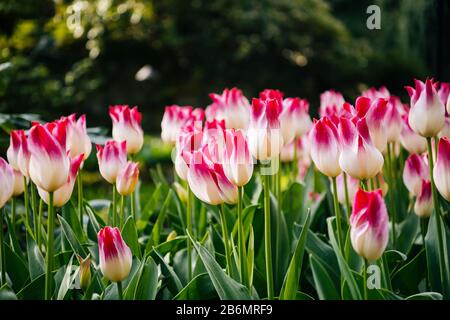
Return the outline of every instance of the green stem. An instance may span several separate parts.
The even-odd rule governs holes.
[[[365,191],[369,191],[368,190],[367,180],[365,179],[361,180],[360,181],[361,188]]]
[[[193,236],[192,231],[192,192],[188,184],[187,187],[187,191],[188,193],[186,213],[187,213],[186,218],[186,226],[189,233]],[[192,278],[192,244],[188,237],[187,241],[187,245],[188,265],[188,280],[189,282]]]
[[[120,281],[118,281],[117,284],[119,299],[119,300],[123,300],[123,293],[122,282]]]
[[[225,214],[225,208],[224,204],[222,204],[220,210],[221,223],[222,227],[223,239],[225,248],[226,262],[226,268],[227,274],[231,276],[232,274],[231,253],[230,242],[228,232],[227,222]]]
[[[43,218],[43,212],[44,202],[41,198],[39,204],[39,221],[38,225],[39,225],[38,229],[37,238],[37,243],[40,250],[42,251],[41,247],[42,243],[42,236]]]
[[[1,286],[3,286],[6,282],[6,270],[5,249],[4,244],[3,223],[3,214],[5,210],[6,212],[6,207],[2,209],[0,207],[0,257],[1,277]]]
[[[367,276],[367,259],[364,258],[363,273],[363,282],[364,296],[364,300],[368,300]]]
[[[11,218],[13,229],[14,227],[14,232],[16,232],[16,201],[15,197],[12,197],[11,200]]]
[[[28,191],[27,180],[25,176],[24,177],[24,199],[25,217],[25,223],[27,227],[26,229],[30,230],[30,226],[29,209],[29,202]]]
[[[332,177],[333,190],[333,194],[334,208],[336,219],[338,238],[338,242],[340,250],[343,252],[344,247],[343,249],[342,241],[343,241],[341,225],[341,217],[340,208],[337,195],[337,188],[336,177]]]
[[[31,205],[33,216],[33,225],[34,235],[36,236],[38,231],[39,225],[37,209],[37,205],[36,198],[37,200],[36,193],[36,186],[31,181],[30,185],[31,193]]]
[[[262,175],[264,187],[264,233],[265,249],[266,271],[267,289],[268,299],[273,301],[274,295],[273,275],[272,268],[271,234],[271,227],[270,204],[270,196],[269,175]]]
[[[352,208],[350,204],[348,188],[347,179],[347,174],[344,172],[343,171],[344,185],[345,198],[347,213],[347,219],[348,223],[350,221],[350,217]]]
[[[120,208],[120,227],[122,228],[125,222],[125,209],[124,211],[125,203],[125,196],[123,195],[121,195]]]
[[[370,185],[371,191],[374,191],[375,190],[374,179],[375,178],[371,178],[370,181]]]
[[[78,209],[80,224],[82,228],[83,226],[83,187],[82,176],[82,172],[81,167],[78,172],[77,182],[78,192]]]
[[[112,203],[112,214],[113,226],[117,226],[117,217],[116,200],[116,186],[114,183],[112,186],[113,190]]]
[[[45,288],[45,300],[51,300],[52,296],[52,285],[53,257],[54,259],[53,252],[54,233],[55,217],[55,213],[53,205],[54,192],[49,192],[48,215],[48,236],[46,256],[46,265]]]
[[[134,191],[131,195],[130,201],[131,201],[130,215],[135,219],[136,219],[136,211],[135,206],[136,208],[135,197],[135,193]]]
[[[387,166],[388,170],[389,182],[392,188],[389,198],[390,202],[392,223],[392,241],[393,249],[397,248],[396,247],[396,216],[397,216],[395,200],[396,199],[395,194],[396,192],[394,184],[395,184],[394,178],[392,156],[391,149],[391,145],[389,142],[387,145]]]
[[[238,187],[238,201],[237,205],[238,217],[238,248],[240,267],[240,271],[241,281],[245,286],[247,283],[247,274],[246,259],[246,255],[244,233],[243,223],[242,208],[242,203],[243,187]]]
[[[431,138],[427,136],[428,155],[429,169],[431,181],[434,209],[436,221],[438,237],[438,245],[440,265],[440,271],[442,291],[446,294],[446,285],[448,280],[446,272],[445,267],[444,267],[446,259],[444,251],[444,245],[442,235],[442,229],[443,231],[441,216],[441,212],[439,204],[438,197],[434,180],[433,173],[433,169],[434,165],[432,149]]]
[[[425,241],[427,226],[427,218],[420,218],[420,229],[422,238],[423,246],[426,255],[427,257],[427,250],[426,246]],[[426,288],[428,291],[429,287],[429,284],[428,273],[426,277],[425,276],[426,284]]]

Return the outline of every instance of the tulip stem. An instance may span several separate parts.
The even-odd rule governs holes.
[[[33,216],[33,224],[34,236],[36,237],[38,230],[39,226],[38,225],[39,221],[38,220],[38,215],[36,201],[36,186],[31,181],[30,185],[31,193],[31,205]]]
[[[231,254],[230,242],[229,239],[227,223],[225,212],[225,205],[221,204],[220,212],[222,229],[224,245],[225,246],[226,264],[226,269],[228,276],[232,276]]]
[[[387,145],[387,161],[386,166],[388,173],[388,177],[389,183],[392,187],[392,191],[390,193],[389,197],[389,201],[391,218],[392,230],[392,244],[394,250],[396,246],[396,205],[394,201],[395,201],[395,188],[394,184],[395,184],[393,173],[393,164],[392,160],[391,147],[390,149],[391,144],[389,142]]]
[[[117,226],[117,217],[116,200],[116,186],[117,185],[113,184],[113,188],[112,205],[112,214],[113,226]]]
[[[24,175],[24,203],[25,215],[25,219],[26,229],[30,230],[29,210],[29,203],[28,192],[27,179]]]
[[[3,223],[3,214],[5,210],[6,212],[6,206],[2,209],[4,210],[0,209],[0,257],[1,277],[1,281],[0,283],[2,287],[6,282],[6,268],[5,249],[4,244]]]
[[[338,241],[339,247],[341,251],[343,250],[342,239],[341,218],[341,216],[339,204],[337,194],[337,186],[336,177],[333,177],[332,180],[333,188],[333,192],[334,208],[336,219],[338,237]]]
[[[54,228],[55,222],[55,213],[53,205],[54,196],[54,192],[49,192],[48,213],[48,235],[46,257],[46,265],[45,288],[45,300],[51,300],[52,296],[52,285],[53,257]]]
[[[188,184],[187,186],[187,190],[188,194],[187,198],[186,223],[186,227],[190,235],[191,234],[192,236],[192,202],[193,204],[192,197],[193,197],[192,192]],[[187,240],[187,244],[188,266],[188,280],[189,282],[192,278],[192,244],[188,237]]]
[[[264,233],[265,249],[266,271],[267,291],[268,299],[272,301],[274,297],[273,280],[272,266],[271,237],[271,224],[270,201],[270,191],[269,180],[270,176],[262,173],[261,175],[264,180],[263,182],[264,186]]]
[[[11,217],[12,225],[14,229],[13,231],[16,232],[16,225],[15,227],[16,221],[16,201],[15,197],[12,197],[11,200]]]
[[[43,221],[43,210],[44,202],[41,198],[40,200],[39,205],[39,218],[37,238],[37,243],[40,251],[42,251],[41,245],[42,243],[41,244]]]
[[[122,228],[125,222],[125,209],[124,211],[125,203],[125,196],[123,195],[121,195],[120,210],[120,227]]]
[[[352,209],[350,204],[348,188],[347,179],[347,174],[344,172],[343,171],[344,185],[345,198],[347,213],[347,222],[351,221],[350,220],[351,210]]]
[[[78,172],[77,184],[78,190],[78,210],[80,222],[81,227],[83,228],[83,189],[82,172],[81,167]]]
[[[374,191],[375,189],[374,178],[371,178],[370,181],[370,185],[371,191]]]
[[[240,267],[240,272],[241,282],[246,285],[247,283],[246,253],[245,246],[244,231],[243,224],[242,207],[242,203],[243,187],[238,187],[238,200],[237,204],[238,218],[238,242],[239,246],[238,248]]]
[[[435,184],[434,180],[433,171],[434,164],[433,160],[432,143],[431,138],[427,137],[428,154],[429,170],[431,182],[433,200],[436,223],[438,236],[438,248],[439,252],[440,268],[441,283],[442,289],[441,287],[442,292],[446,294],[446,283],[448,280],[446,272],[444,265],[446,260],[446,257],[444,251],[444,247],[442,235],[442,226],[441,213]]]
[[[135,193],[134,190],[131,194],[131,198],[130,199],[131,203],[130,214],[134,219],[136,219],[136,215],[135,211],[136,213],[135,206],[136,208],[135,197]]]
[[[367,267],[368,265],[367,260],[368,259],[364,258],[363,273],[363,284],[364,296],[364,300],[368,300],[367,276]]]
[[[123,282],[119,281],[117,283],[118,294],[119,296],[119,300],[123,300],[123,292],[122,283]]]

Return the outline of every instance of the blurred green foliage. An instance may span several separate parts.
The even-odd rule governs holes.
[[[376,1],[324,0],[124,0],[1,0],[0,5],[0,113],[36,113],[47,119],[74,112],[88,114],[88,126],[111,126],[106,107],[111,104],[138,105],[144,114],[144,130],[157,134],[164,105],[173,103],[206,106],[209,102],[207,93],[220,91],[225,87],[240,86],[249,97],[268,87],[277,87],[289,95],[298,95],[311,99],[313,112],[317,104],[319,93],[332,87],[343,92],[351,100],[366,86],[385,84],[399,94],[404,84],[410,83],[412,77],[422,77],[434,74],[433,41],[438,41],[429,35],[435,28],[434,2],[425,0],[380,0]],[[366,26],[366,7],[374,3],[382,7],[382,30],[368,30]]]

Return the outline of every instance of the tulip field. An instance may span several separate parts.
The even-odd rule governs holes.
[[[400,300],[450,300],[450,217],[450,83],[414,80],[404,86],[410,100],[403,101],[383,87],[364,90],[353,102],[333,89],[320,94],[320,105],[311,105],[306,98],[286,97],[280,90],[264,89],[257,97],[249,98],[238,87],[210,94],[210,104],[204,108],[173,105],[166,107],[161,123],[161,143],[171,150],[171,162],[146,164],[140,154],[145,143],[142,117],[152,116],[143,107],[109,106],[111,136],[104,143],[94,144],[88,130],[89,120],[83,115],[72,114],[47,122],[30,121],[27,128],[9,128],[10,142],[7,152],[0,157],[0,299],[39,300]],[[98,190],[99,198],[93,198],[87,184],[85,162],[90,157],[95,159],[104,188]]]

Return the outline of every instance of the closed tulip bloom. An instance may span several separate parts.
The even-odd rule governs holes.
[[[29,177],[29,163],[31,155],[31,154],[28,147],[28,141],[26,136],[24,130],[20,130],[19,129],[18,134],[20,141],[20,147],[17,156],[17,162],[18,168],[24,177]]]
[[[84,154],[84,159],[88,158],[91,152],[92,148],[92,144],[90,139],[87,133],[86,122],[86,115],[81,115],[77,121],[76,116],[77,115],[73,114],[67,117],[66,149],[69,153],[69,157],[73,158],[81,154]]]
[[[389,234],[387,209],[380,189],[370,192],[359,189],[356,194],[353,203],[353,207],[350,222],[351,229],[350,234],[351,242],[354,249],[359,255],[370,261],[375,261],[381,257],[387,245]]]
[[[30,135],[28,141],[31,154],[29,162],[29,172],[31,180],[40,188],[48,192],[54,192],[65,184],[69,175],[70,163],[62,139],[64,137],[65,123],[60,123],[45,127],[39,124],[35,124],[30,130]],[[48,130],[52,128],[52,133]]]
[[[128,161],[124,167],[119,171],[116,182],[116,186],[117,190],[120,195],[127,196],[133,193],[136,187],[139,177],[139,167],[138,169],[139,164],[136,162]]]
[[[24,177],[20,171],[15,169],[13,169],[14,173],[14,185],[13,196],[15,197],[21,195],[24,191]]]
[[[384,85],[377,90],[376,88],[372,87],[362,92],[362,96],[367,97],[372,100],[379,99],[379,98],[384,99],[389,99],[391,96],[389,91]]]
[[[342,170],[355,179],[363,180],[375,177],[382,169],[384,161],[383,157],[380,151],[373,145],[367,124],[365,118],[358,120],[356,126],[350,119],[341,118],[339,126],[339,130],[342,146],[342,151],[339,157],[339,163]]]
[[[422,218],[430,217],[433,211],[434,206],[433,205],[432,191],[431,187],[431,183],[430,181],[422,180],[421,189],[415,201],[414,207],[414,211],[416,215]]]
[[[403,175],[403,180],[405,185],[411,194],[417,196],[421,190],[422,184],[422,180],[429,180],[429,170],[427,165],[422,157],[416,154],[411,154],[407,159],[404,166]]]
[[[225,89],[221,95],[213,93],[209,95],[213,102],[213,103],[206,108],[206,115],[208,122],[214,119],[221,120],[225,120],[226,128],[241,129],[246,129],[249,123],[251,106],[247,98],[243,94],[241,90],[237,88],[229,89]]]
[[[387,104],[387,100],[380,98],[372,101],[365,97],[359,97],[356,101],[356,107],[357,117],[361,119],[361,118],[365,117],[367,122],[368,130],[369,128],[370,137],[375,147],[382,153],[386,148],[388,135],[386,120],[387,110],[388,112]]]
[[[118,142],[127,141],[127,153],[134,154],[140,151],[143,145],[144,140],[144,136],[143,131],[141,127],[142,115],[138,110],[136,106],[130,109],[128,105],[117,105],[109,108],[109,113],[113,123],[112,133],[113,139]]]
[[[399,98],[395,96],[391,96],[388,101],[387,106],[387,111],[385,116],[385,120],[387,132],[387,142],[395,142],[399,141],[400,135],[402,128],[402,120],[399,109],[402,108],[402,104]]]
[[[248,147],[247,141],[242,130],[226,130],[225,155],[223,166],[224,172],[227,178],[235,185],[239,187],[243,186],[249,182],[253,173],[253,160]]]
[[[280,128],[281,99],[272,99],[264,100],[254,98],[252,101],[252,110],[250,123],[247,134],[248,138],[248,143],[251,154],[258,160],[269,160],[278,156],[283,145],[283,137]]]
[[[445,122],[444,126],[440,132],[439,132],[438,136],[439,138],[446,137],[450,137],[450,117],[445,116]]]
[[[13,196],[14,186],[14,174],[13,169],[4,159],[0,157],[0,209],[4,206],[9,199]]]
[[[327,108],[329,111],[329,108],[338,110],[338,109],[342,108],[345,102],[345,101],[342,94],[332,89],[322,93],[320,96],[320,104],[319,113],[320,117],[329,116],[329,114],[327,114]]]
[[[204,202],[212,205],[216,205],[224,203],[233,204],[237,202],[238,195],[237,188],[225,175],[222,165],[219,163],[214,163],[212,160],[208,150],[205,145],[200,151],[194,151],[192,155],[187,152],[183,152],[183,156],[189,167],[187,179],[190,188],[196,197]]]
[[[188,165],[186,163],[182,155],[181,155],[183,151],[192,153],[193,151],[201,148],[202,144],[203,135],[203,131],[198,129],[192,125],[188,125],[182,129],[177,139],[175,151],[174,167],[177,174],[182,180],[187,180]]]
[[[339,158],[341,151],[341,149],[338,132],[336,127],[327,116],[317,121],[316,120],[309,134],[310,148],[310,152],[311,158],[318,170],[328,177],[337,177],[342,171],[339,162]]]
[[[360,183],[359,180],[354,178],[350,176],[347,176],[347,185],[349,198],[350,202],[352,202],[356,193],[359,188]],[[341,174],[337,177],[336,181],[337,183],[337,192],[338,200],[341,204],[345,204],[346,203],[345,196],[345,191],[344,176],[345,175]]]
[[[132,262],[132,254],[130,249],[124,241],[118,228],[116,227],[112,228],[108,226],[100,230],[98,234],[99,259],[100,261],[99,266],[104,277],[113,282],[119,282],[125,280],[128,276],[131,270]]]
[[[439,97],[446,108],[448,113],[450,114],[450,83],[443,83],[445,82],[441,83],[440,88],[438,92]]]
[[[18,158],[21,146],[21,131],[19,130],[12,130],[10,133],[10,144],[7,150],[7,158],[10,165],[13,169],[17,170],[19,169]]]
[[[119,143],[113,140],[108,140],[104,147],[97,145],[97,156],[99,167],[100,172],[103,178],[112,184],[116,183],[117,176],[122,168],[127,162],[126,141]]]
[[[434,180],[436,187],[442,196],[448,201],[450,201],[450,139],[446,137],[439,140],[437,157],[433,173]]]
[[[436,87],[437,83],[430,79],[427,79],[425,83],[419,80],[415,80],[415,89],[411,87],[406,87],[411,100],[410,104],[411,108],[409,114],[409,124],[414,131],[424,137],[432,137],[437,135],[444,125],[445,117],[445,108],[437,93]]]
[[[408,152],[412,154],[417,153],[415,154],[420,154],[425,152],[427,148],[427,143],[425,138],[413,131],[409,124],[409,120],[407,114],[402,117],[403,120],[401,133],[400,138],[400,143]]]
[[[76,157],[70,160],[70,170],[68,176],[64,185],[54,191],[54,197],[53,201],[54,201],[53,205],[56,207],[61,207],[65,205],[70,199],[72,195],[78,171],[84,158],[84,154],[81,154]],[[49,203],[49,193],[42,188],[38,187],[38,192],[42,200],[47,204]]]
[[[174,145],[176,142],[180,131],[184,126],[189,125],[196,125],[197,121],[200,125],[204,117],[204,113],[201,109],[197,109],[193,110],[192,106],[184,106],[172,105],[166,107],[164,115],[161,124],[161,138],[165,143]]]

